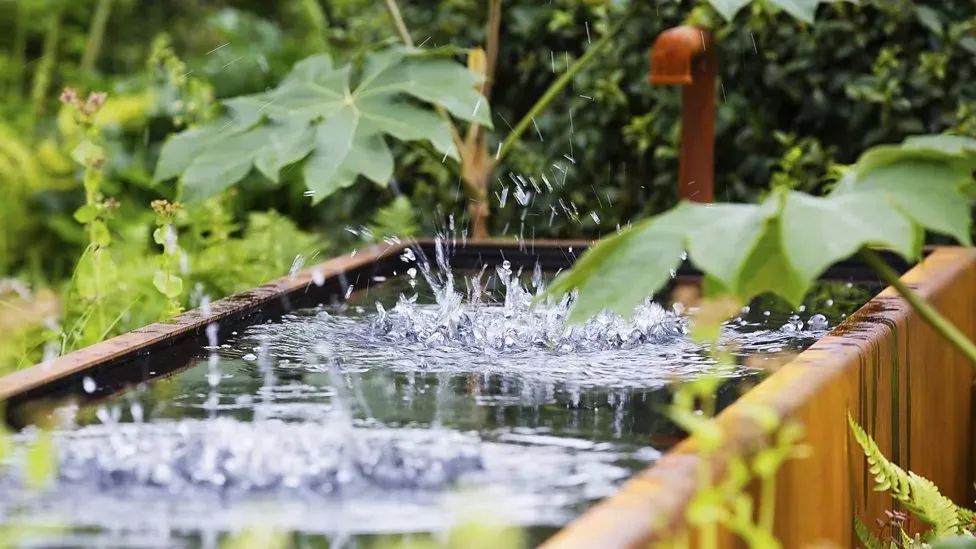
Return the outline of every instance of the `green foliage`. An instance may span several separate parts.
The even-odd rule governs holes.
[[[387,237],[409,237],[417,235],[420,231],[415,210],[408,198],[399,195],[394,201],[378,210],[368,227],[374,238],[379,239]]]
[[[833,0],[766,0],[770,4],[786,12],[800,20],[807,23],[813,23],[816,12],[820,4],[826,4]],[[735,18],[736,14],[754,0],[708,0],[712,7],[716,9],[725,19],[730,21]]]
[[[856,515],[854,518],[854,530],[858,539],[865,549],[889,549],[889,547],[870,531],[870,530]]]
[[[864,452],[868,463],[869,471],[873,476],[876,491],[888,492],[909,511],[931,527],[925,539],[929,540],[964,534],[972,523],[973,512],[958,506],[940,493],[937,487],[930,481],[912,472],[905,471],[885,457],[873,439],[849,415],[848,420],[853,436]]]
[[[760,205],[684,203],[664,214],[633,225],[591,247],[570,270],[560,275],[548,290],[550,296],[579,291],[571,318],[579,321],[607,308],[625,316],[643,299],[661,289],[686,250],[691,261],[708,276],[707,293],[731,295],[742,302],[765,292],[773,292],[796,306],[817,277],[832,264],[851,255],[864,246],[886,246],[909,260],[919,258],[925,230],[945,234],[969,245],[971,220],[966,193],[973,183],[972,173],[976,166],[976,140],[954,136],[918,136],[898,145],[877,147],[864,153],[855,165],[848,169],[834,190],[823,198],[781,188],[773,191]]]
[[[808,449],[801,443],[802,429],[798,424],[781,421],[775,410],[764,406],[755,406],[743,408],[766,438],[760,446],[747,453],[727,456],[728,461],[720,478],[715,478],[712,456],[722,447],[726,435],[714,418],[717,391],[720,381],[719,371],[707,374],[691,382],[681,384],[675,392],[674,402],[667,410],[668,416],[693,438],[700,453],[695,494],[686,511],[686,521],[697,530],[703,547],[714,547],[717,534],[716,528],[720,525],[737,535],[751,547],[764,548],[779,548],[779,543],[774,534],[776,475],[786,461],[806,457]],[[760,486],[759,497],[754,496],[750,486],[755,482]],[[730,364],[729,358],[718,354],[719,364]]]
[[[453,154],[448,120],[429,109],[422,108],[407,99],[411,97],[447,110],[456,117],[490,126],[489,107],[475,89],[479,77],[459,64],[427,52],[396,47],[368,55],[356,85],[351,85],[352,66],[335,67],[330,55],[313,56],[297,64],[281,85],[271,92],[225,100],[231,116],[188,131],[170,139],[162,149],[155,177],[161,181],[180,174],[189,200],[207,197],[243,179],[254,166],[271,181],[278,182],[280,170],[306,158],[303,170],[305,183],[318,201],[351,184],[361,175],[384,186],[393,174],[394,160],[383,136],[389,135],[402,140],[427,140],[446,156]]]

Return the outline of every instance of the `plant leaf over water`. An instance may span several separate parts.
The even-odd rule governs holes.
[[[560,295],[575,290],[579,293],[570,320],[579,321],[607,308],[626,315],[644,299],[660,290],[669,280],[684,250],[693,264],[707,275],[706,294],[731,296],[744,303],[755,296],[770,291],[797,306],[811,285],[830,265],[855,253],[863,246],[885,246],[910,261],[920,258],[925,230],[945,234],[966,245],[971,245],[968,188],[973,186],[972,172],[976,169],[976,140],[947,135],[911,137],[900,145],[876,147],[864,153],[855,165],[850,167],[833,192],[821,198],[779,188],[759,205],[682,203],[668,212],[638,223],[594,244],[571,269],[558,276],[547,295]]]

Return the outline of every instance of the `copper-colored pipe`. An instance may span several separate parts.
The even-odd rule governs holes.
[[[679,198],[699,202],[712,202],[714,198],[714,148],[715,86],[717,58],[710,31],[693,26],[679,26],[665,31],[658,36],[650,52],[650,67],[649,81],[656,85],[682,85],[682,130],[678,190]]]

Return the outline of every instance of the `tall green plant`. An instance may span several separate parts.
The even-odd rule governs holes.
[[[85,226],[88,244],[76,267],[69,296],[79,301],[69,303],[67,314],[68,327],[62,341],[62,351],[103,340],[117,320],[108,317],[104,301],[114,290],[118,271],[109,249],[112,239],[107,222],[118,205],[117,201],[104,195],[102,188],[106,158],[104,150],[100,144],[100,133],[94,122],[95,117],[107,98],[104,92],[92,92],[84,100],[72,88],[66,88],[61,95],[61,102],[70,107],[83,131],[83,137],[73,150],[71,156],[83,169],[83,183],[85,203],[74,212],[75,220]]]

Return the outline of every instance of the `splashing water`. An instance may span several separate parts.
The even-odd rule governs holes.
[[[252,520],[247,507],[268,498],[285,514],[261,519],[306,533],[431,531],[450,527],[458,487],[488,490],[490,501],[503,501],[504,520],[548,529],[565,523],[595,499],[610,494],[622,480],[660,454],[646,444],[664,425],[656,411],[670,399],[666,389],[675,380],[693,378],[713,368],[708,351],[686,337],[689,321],[681,309],[669,310],[650,300],[640,305],[629,319],[605,312],[582,324],[565,325],[572,297],[536,303],[547,281],[539,265],[525,274],[506,262],[461,275],[450,269],[451,241],[437,239],[431,262],[419,249],[407,249],[400,255],[401,275],[378,286],[346,284],[352,303],[300,311],[229,334],[207,326],[208,343],[195,366],[175,376],[177,393],[158,397],[159,382],[100,406],[93,416],[102,422],[56,433],[61,473],[52,491],[22,498],[17,475],[0,475],[0,491],[13,495],[8,501],[31,500],[33,512],[52,511],[68,518],[69,524],[108,529],[112,543],[144,527],[155,532],[235,530]],[[759,306],[726,324],[724,341],[736,343],[739,357],[802,348],[827,331],[827,316],[761,316]],[[752,370],[742,367],[725,375],[748,376]],[[154,509],[151,521],[133,509]]]

